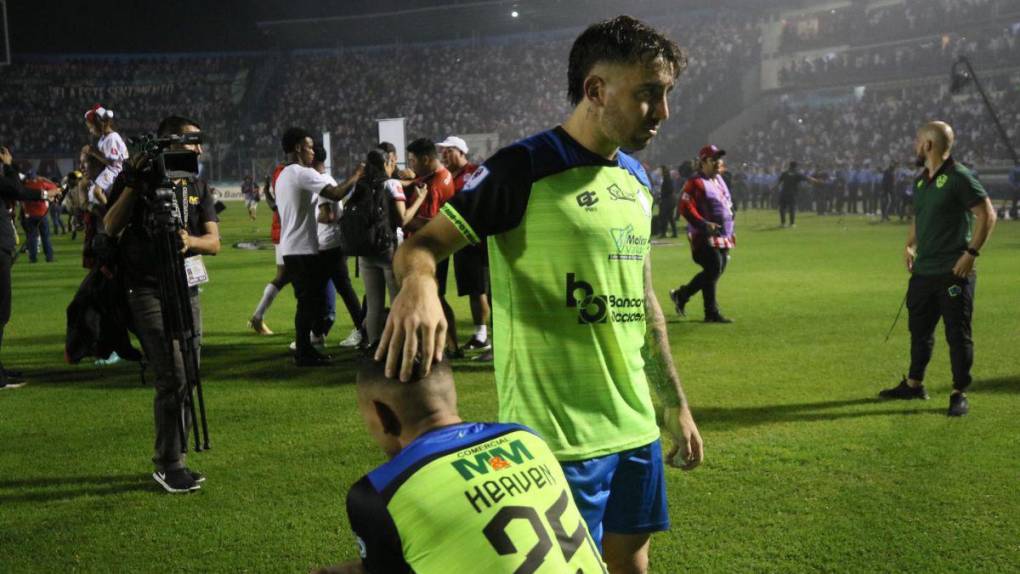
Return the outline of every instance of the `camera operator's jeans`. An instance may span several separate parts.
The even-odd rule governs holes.
[[[179,402],[179,394],[186,396],[186,383],[183,359],[179,348],[175,345],[172,355],[168,347],[166,335],[163,326],[162,308],[158,288],[145,286],[128,288],[128,301],[135,331],[142,345],[146,360],[155,372],[154,420],[155,424],[155,452],[153,460],[157,470],[164,472],[184,467],[184,458],[178,423],[183,408],[185,419],[185,441],[191,426],[190,409]],[[195,327],[199,335],[198,343],[201,344],[202,320],[197,289],[192,289],[190,300]]]

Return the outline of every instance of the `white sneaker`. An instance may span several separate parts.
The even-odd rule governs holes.
[[[316,348],[316,350],[322,351],[326,345],[324,337],[318,337],[313,334],[310,337],[311,345]],[[292,341],[289,346],[289,350],[293,351],[297,351],[296,341]]]
[[[356,328],[349,334],[349,336],[340,342],[339,346],[343,348],[353,348],[358,346],[361,344],[363,337],[361,331]]]

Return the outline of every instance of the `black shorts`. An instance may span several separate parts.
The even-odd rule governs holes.
[[[489,293],[489,274],[488,263],[485,250],[481,246],[469,245],[454,254],[455,266],[455,275],[457,286],[458,296],[476,296]]]
[[[447,281],[450,259],[449,257],[437,263],[436,268],[436,274],[435,274],[438,286],[438,293],[440,297],[445,296],[447,289]]]

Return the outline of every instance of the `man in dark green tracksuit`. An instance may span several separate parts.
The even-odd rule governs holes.
[[[909,374],[898,386],[881,392],[883,398],[908,399],[928,399],[923,383],[925,369],[931,357],[934,344],[934,331],[940,318],[944,321],[953,374],[953,390],[948,411],[948,416],[961,416],[970,411],[965,392],[971,381],[970,369],[973,362],[973,343],[971,337],[971,324],[976,276],[973,265],[996,222],[996,214],[985,190],[969,169],[953,160],[950,154],[954,140],[953,128],[943,122],[930,122],[920,129],[915,140],[918,167],[926,168],[914,182],[915,223],[910,228],[905,249],[905,262],[911,274],[907,297],[911,338],[911,364]]]

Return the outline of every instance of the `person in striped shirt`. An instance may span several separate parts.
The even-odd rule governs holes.
[[[721,314],[716,298],[716,286],[729,261],[729,251],[735,244],[733,208],[729,190],[718,169],[726,152],[713,145],[707,145],[700,150],[698,156],[698,172],[685,183],[679,203],[679,211],[688,223],[688,236],[691,246],[693,260],[703,268],[690,282],[670,291],[670,297],[679,316],[686,316],[685,307],[692,296],[701,291],[703,300],[706,323],[731,323],[732,321]]]

